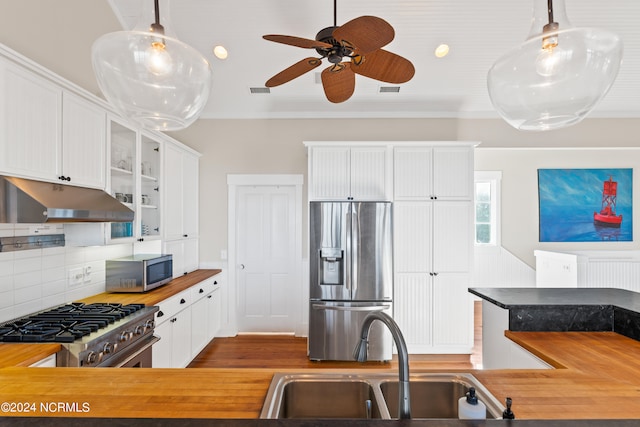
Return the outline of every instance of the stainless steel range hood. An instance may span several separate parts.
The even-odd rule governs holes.
[[[14,177],[0,176],[0,223],[38,223],[101,222],[131,222],[134,218],[134,212],[104,191]]]

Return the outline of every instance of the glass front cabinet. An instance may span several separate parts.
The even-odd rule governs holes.
[[[109,123],[110,170],[108,187],[111,195],[135,212],[134,222],[125,223],[109,223],[106,232],[110,242],[122,242],[134,240],[160,239],[161,203],[161,194],[159,184],[161,161],[161,143],[150,134],[139,132],[114,118],[110,118]]]

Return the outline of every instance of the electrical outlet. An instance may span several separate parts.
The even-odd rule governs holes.
[[[87,283],[91,282],[92,268],[90,265],[89,266],[85,266],[83,270],[84,280],[82,280],[86,283]]]
[[[82,284],[84,279],[84,269],[82,268],[76,268],[72,269],[68,269],[68,282],[69,286],[78,286]]]

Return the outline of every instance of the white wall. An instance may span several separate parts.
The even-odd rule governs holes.
[[[521,149],[481,149],[476,151],[475,162],[475,170],[501,170],[503,175],[501,192],[502,208],[501,215],[502,225],[501,234],[503,246],[530,266],[535,267],[534,250],[565,251],[588,250],[631,250],[638,249],[638,227],[634,227],[634,238],[632,242],[599,242],[567,243],[539,242],[538,227],[538,203],[537,168],[634,168],[633,199],[637,202],[640,198],[640,148],[631,148],[619,149],[602,147],[604,148],[560,149],[525,148]],[[634,209],[633,216],[634,224],[640,224],[640,209]],[[601,134],[613,129],[608,126],[603,126]]]
[[[635,167],[640,159],[640,150],[635,148],[598,148],[605,140],[610,147],[633,147],[640,144],[635,135],[640,134],[640,120],[620,120],[592,119],[568,129],[543,133],[523,133],[512,129],[500,120],[410,119],[386,119],[319,120],[200,120],[187,129],[171,135],[204,154],[200,164],[200,200],[201,236],[200,257],[203,262],[219,261],[220,251],[227,248],[227,203],[226,175],[232,173],[287,173],[304,175],[306,195],[306,153],[302,141],[337,139],[335,129],[340,129],[339,138],[343,140],[477,140],[482,141],[475,154],[475,170],[502,170],[502,242],[505,249],[531,267],[535,266],[534,250],[638,249],[637,238],[627,243],[542,244],[538,242],[537,168],[574,168]],[[635,173],[634,200],[640,200],[640,174]],[[572,145],[576,148],[560,149],[554,148]],[[306,236],[302,256],[307,252]],[[549,148],[531,147],[536,144]]]

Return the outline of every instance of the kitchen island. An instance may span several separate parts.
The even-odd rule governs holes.
[[[606,426],[636,426],[640,417],[640,342],[612,331],[578,332],[573,331],[553,332],[505,331],[507,337],[554,368],[540,370],[522,369],[464,370],[475,376],[501,402],[508,396],[513,399],[513,409],[518,419],[516,423],[500,420],[490,420],[481,422],[412,420],[407,422],[394,421],[354,420],[303,421],[299,420],[257,420],[274,371],[269,369],[164,369],[40,368],[6,367],[0,370],[0,401],[14,403],[15,411],[4,412],[0,415],[20,418],[0,418],[0,425],[85,425],[91,417],[90,425],[157,425],[274,426],[331,425],[335,427],[380,425],[443,426],[502,426],[507,425],[563,427]],[[300,371],[278,369],[277,372],[296,372]],[[314,372],[329,372],[318,367]],[[352,372],[332,369],[331,372]],[[26,417],[48,417],[38,419]]]

